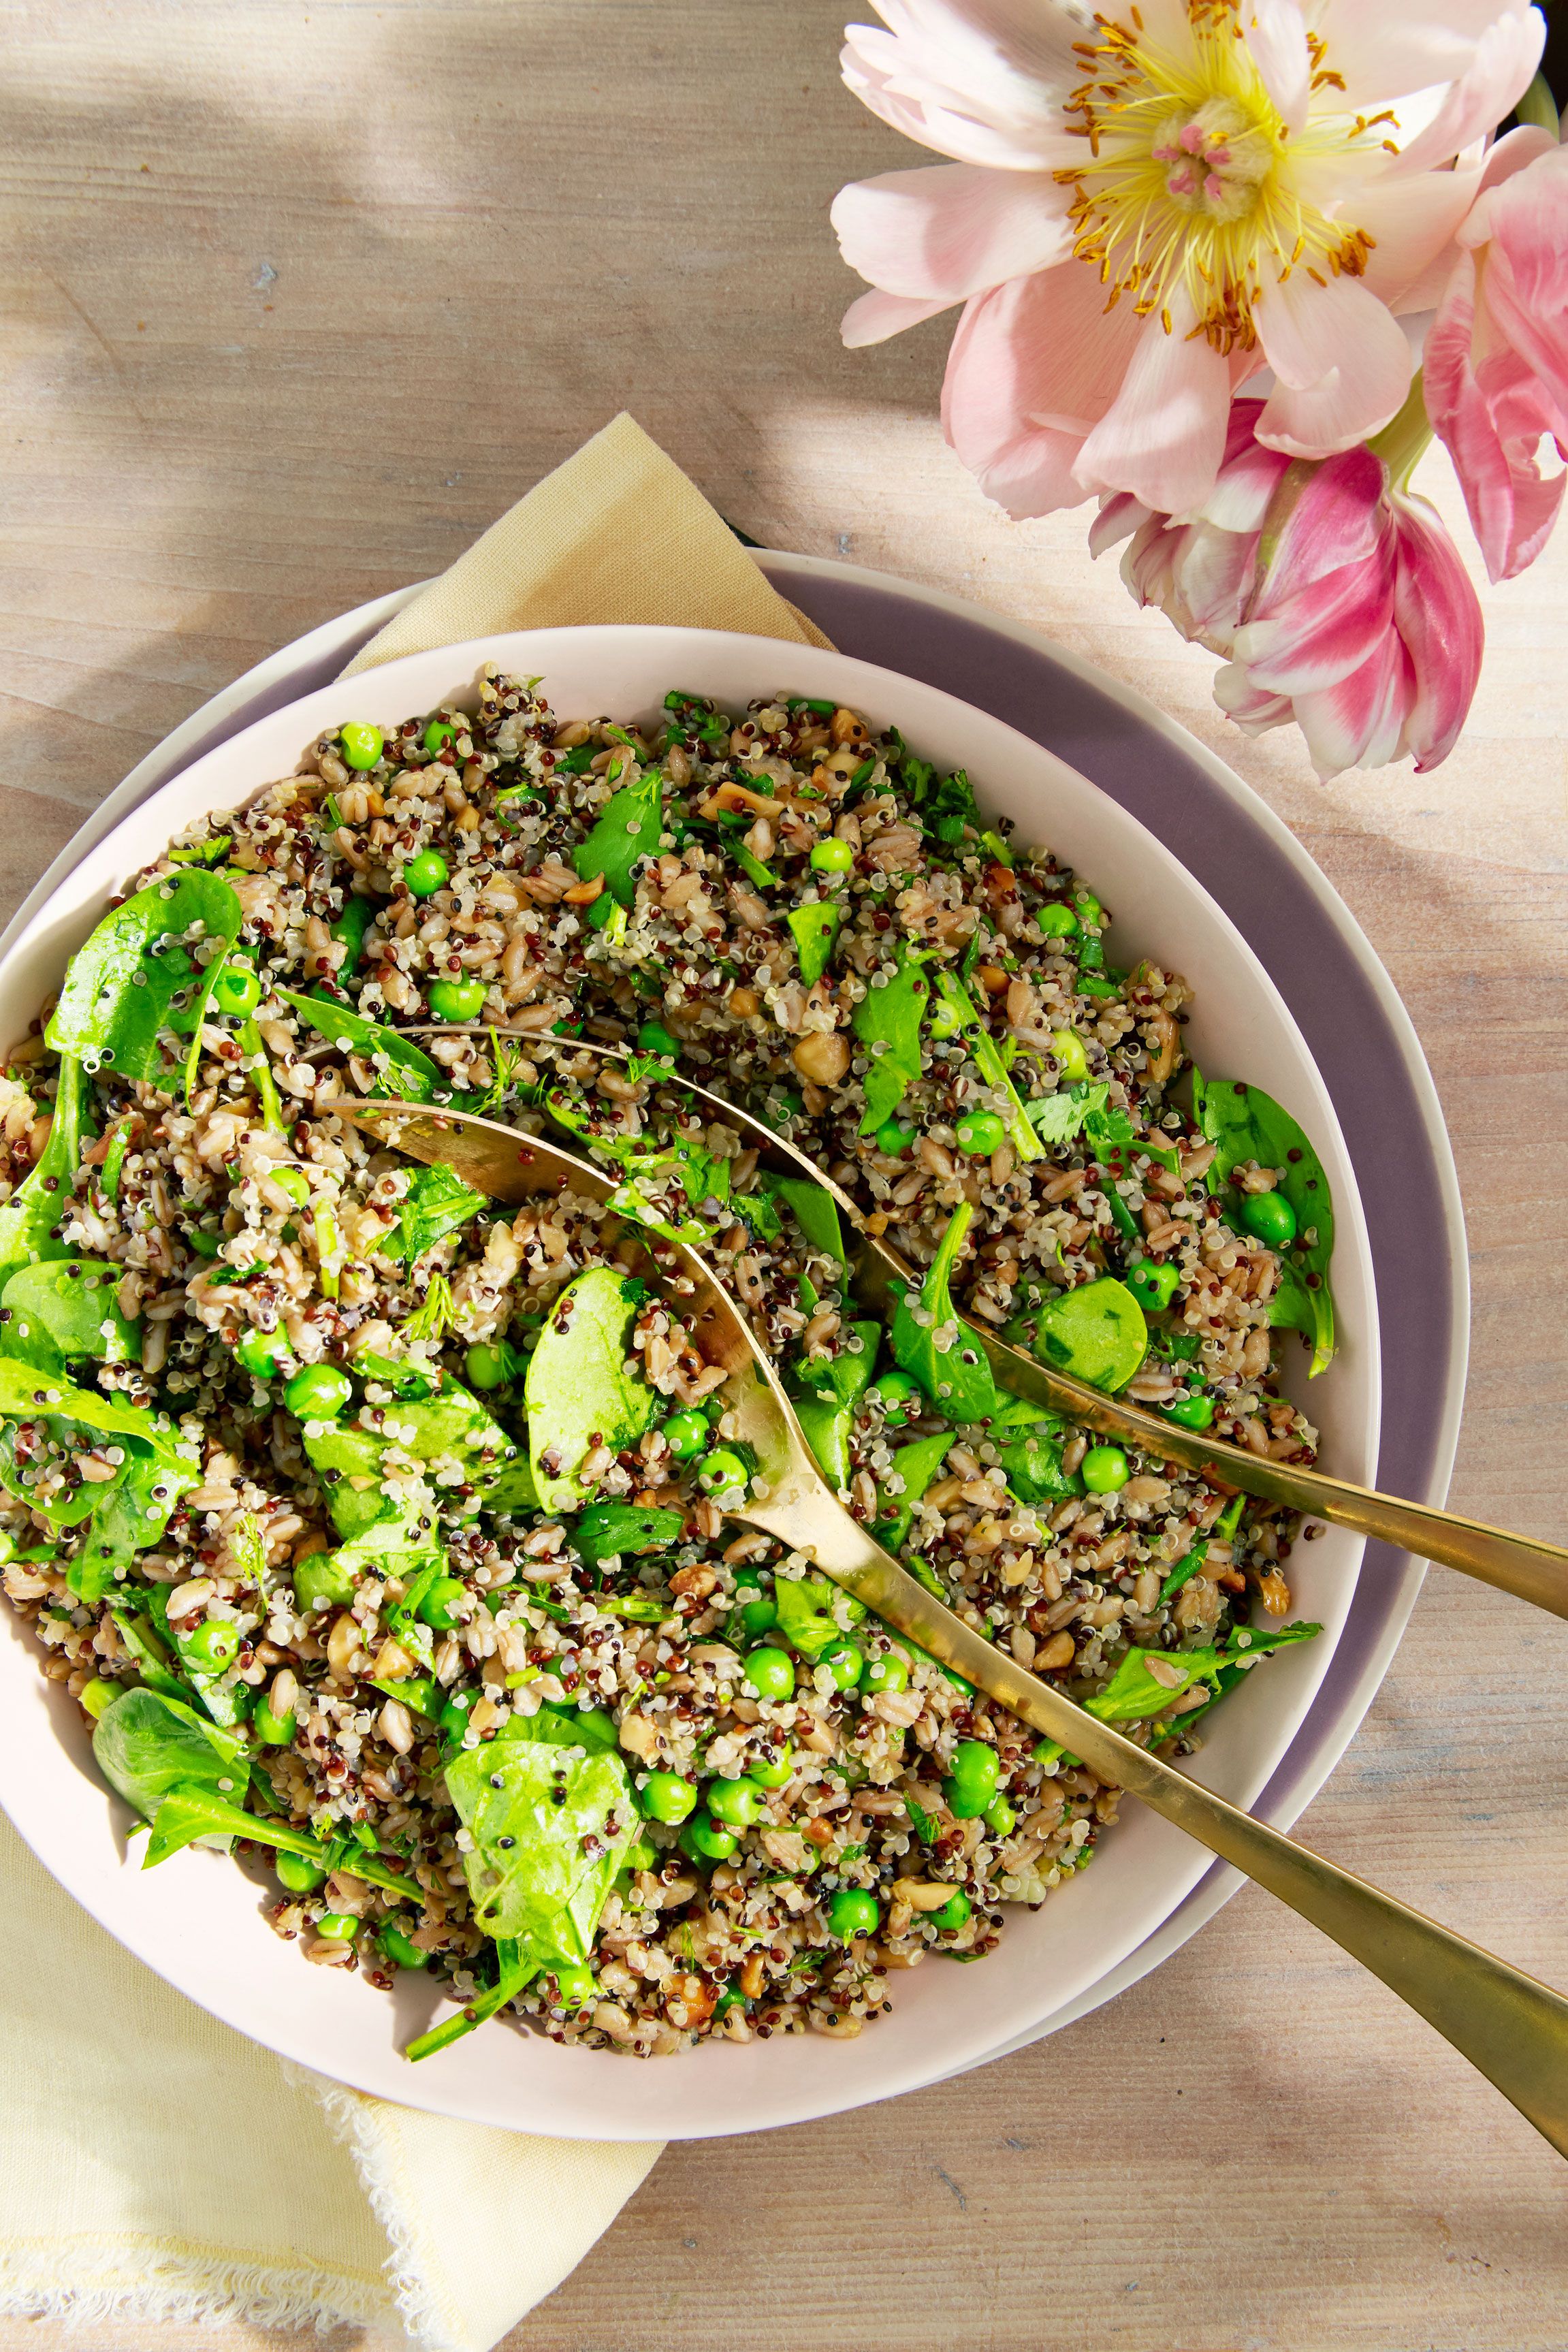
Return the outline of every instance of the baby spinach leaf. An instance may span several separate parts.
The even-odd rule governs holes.
[[[60,1064],[50,1131],[42,1155],[7,1203],[0,1207],[0,1282],[12,1271],[38,1259],[65,1259],[70,1252],[52,1233],[71,1199],[73,1177],[78,1163],[90,1098],[88,1076],[78,1060],[68,1055]]]
[[[904,1481],[901,1494],[889,1496],[893,1508],[873,1531],[884,1547],[896,1552],[904,1541],[912,1523],[915,1507],[933,1482],[956,1438],[951,1430],[915,1438],[894,1452],[889,1468]],[[946,1599],[946,1594],[937,1587],[937,1597]]]
[[[370,1062],[379,1073],[374,1091],[421,1102],[428,1102],[445,1082],[445,1073],[415,1045],[396,1030],[376,1023],[350,1008],[323,997],[308,996],[280,989],[277,992],[306,1024],[329,1041]]]
[[[181,1698],[148,1688],[131,1690],[111,1704],[94,1727],[94,1759],[109,1782],[150,1822],[167,1796],[176,1789],[238,1801],[247,1787],[250,1768],[240,1753],[240,1741],[203,1717]]]
[[[583,1499],[574,1474],[586,1454],[600,1443],[616,1452],[634,1443],[650,1425],[657,1404],[657,1393],[638,1371],[627,1369],[640,1295],[628,1277],[599,1266],[576,1276],[560,1296],[545,1324],[528,1366],[525,1385],[529,1463],[543,1510],[571,1509]]]
[[[632,766],[632,777],[606,803],[587,839],[574,851],[573,863],[580,878],[590,880],[603,874],[606,893],[629,910],[635,903],[634,866],[639,858],[657,853],[662,827],[662,775],[656,767],[639,770],[629,760],[622,764]]]
[[[838,1205],[830,1192],[809,1179],[770,1174],[766,1181],[769,1191],[786,1203],[806,1240],[817,1251],[830,1257],[841,1268],[847,1261]]]
[[[477,1922],[488,1935],[526,1939],[570,1961],[586,1959],[603,1900],[641,1826],[629,1777],[618,1752],[534,1739],[526,1735],[501,1738],[450,1758],[445,1769],[448,1793],[474,1844],[463,1862]]]
[[[131,1080],[152,1081],[167,1075],[159,1036],[170,1023],[174,995],[193,989],[191,1015],[197,1035],[224,957],[237,937],[244,919],[240,902],[232,887],[219,877],[193,867],[172,878],[150,885],[107,915],[70,961],[46,1034],[54,1050],[77,1056],[89,1072],[107,1065]],[[218,951],[201,968],[185,934],[218,942]]]
[[[494,1984],[480,1993],[464,2010],[409,2042],[403,2055],[414,2063],[456,2042],[496,2014],[524,1990],[545,1964],[528,1944],[517,1938],[496,1938],[497,1974]]]
[[[1023,1503],[1033,1504],[1057,1500],[1082,1492],[1082,1481],[1077,1474],[1064,1474],[1061,1465],[1061,1445],[1051,1439],[1032,1434],[998,1447],[998,1457],[1010,1489]]]
[[[484,1507],[493,1514],[518,1514],[541,1508],[532,1468],[525,1453],[520,1453],[497,1475],[486,1495]]]
[[[236,1801],[196,1787],[178,1786],[163,1798],[154,1815],[141,1868],[152,1868],[197,1840],[239,1836],[326,1865],[328,1855],[319,1840],[280,1821],[275,1816],[251,1813]],[[366,1875],[357,1861],[350,1865],[358,1874]],[[394,1880],[401,1892],[407,1882]]]
[[[416,1537],[407,1533],[404,1508],[386,1491],[388,1457],[394,1448],[423,1465],[459,1465],[464,1484],[474,1490],[462,1500],[465,1517],[488,1506],[492,1488],[502,1471],[518,1454],[518,1447],[475,1395],[448,1377],[434,1397],[362,1410],[359,1422],[307,1423],[304,1448],[328,1491],[329,1509],[340,1532],[378,1551],[385,1547],[369,1532],[380,1527],[392,1531],[392,1548],[422,1549]],[[355,1487],[355,1479],[369,1480],[369,1487]]]
[[[171,863],[209,866],[215,866],[232,845],[232,835],[216,835],[196,844],[171,848],[167,854]]]
[[[114,1588],[120,1567],[128,1569],[137,1554],[158,1543],[181,1496],[200,1483],[201,1473],[197,1465],[183,1458],[144,1449],[132,1450],[114,1482],[99,1486],[82,1547],[67,1570],[68,1584],[85,1601],[98,1601]]]
[[[1062,1145],[1073,1139],[1082,1131],[1090,1117],[1105,1107],[1109,1097],[1109,1087],[1103,1084],[1089,1084],[1033,1101],[1029,1108],[1030,1119],[1043,1145]]]
[[[409,1265],[445,1236],[469,1223],[488,1203],[487,1197],[470,1189],[449,1167],[440,1164],[419,1168],[400,1204],[398,1220],[379,1244],[378,1254]]]
[[[120,1312],[117,1294],[122,1268],[91,1259],[51,1258],[19,1268],[6,1279],[0,1292],[0,1329],[7,1353],[47,1371],[59,1370],[68,1362],[89,1357],[114,1363],[141,1360],[141,1330]]]
[[[598,1707],[578,1708],[543,1702],[532,1716],[514,1715],[506,1729],[505,1738],[515,1740],[528,1739],[619,1754],[619,1734],[614,1719],[606,1710]]]
[[[840,1492],[848,1486],[851,1474],[849,1439],[858,1402],[872,1381],[882,1331],[875,1322],[858,1322],[851,1328],[862,1343],[858,1350],[847,1349],[833,1358],[805,1362],[795,1367],[791,1377],[798,1391],[793,1403],[799,1422],[820,1467]]]
[[[128,1609],[113,1608],[110,1613],[144,1683],[152,1689],[186,1703],[190,1685],[172,1667],[170,1651],[149,1620]]]
[[[1041,1310],[1035,1327],[1034,1351],[1040,1360],[1094,1387],[1113,1394],[1126,1385],[1143,1361],[1148,1342],[1147,1324],[1137,1300],[1124,1284],[1108,1276],[1059,1295]]]
[[[1218,1146],[1209,1174],[1210,1188],[1228,1180],[1236,1167],[1250,1161],[1281,1171],[1277,1188],[1296,1213],[1299,1238],[1280,1261],[1288,1273],[1275,1296],[1270,1318],[1274,1327],[1300,1328],[1312,1343],[1312,1377],[1325,1369],[1335,1349],[1334,1309],[1327,1276],[1334,1240],[1333,1209],[1326,1171],[1303,1130],[1282,1107],[1258,1087],[1248,1082],[1206,1081],[1195,1071],[1194,1101],[1202,1133]]]
[[[798,1580],[780,1576],[776,1579],[774,1594],[779,1633],[807,1659],[817,1660],[829,1647],[845,1639],[845,1624],[857,1625],[867,1615],[864,1608],[827,1579],[814,1574]]]
[[[1322,1630],[1318,1623],[1299,1622],[1281,1629],[1245,1629],[1229,1649],[1207,1648],[1186,1651],[1128,1650],[1122,1657],[1111,1680],[1085,1704],[1087,1712],[1106,1722],[1142,1721],[1163,1713],[1201,1680],[1219,1688],[1228,1669],[1246,1673],[1253,1657],[1312,1638]],[[1160,1673],[1151,1671],[1150,1660],[1157,1661]]]
[[[72,1589],[84,1599],[99,1599],[114,1580],[115,1565],[158,1540],[180,1496],[200,1482],[200,1472],[167,1421],[8,1357],[0,1357],[0,1484],[62,1527],[91,1520],[81,1552],[66,1571]],[[78,1480],[45,1507],[22,1477],[17,1445],[22,1423],[42,1423],[49,1444],[69,1461],[103,1435],[131,1442],[119,1475],[111,1483]]]
[[[869,987],[851,1016],[854,1034],[872,1057],[864,1080],[866,1108],[860,1127],[861,1135],[869,1135],[886,1120],[922,1074],[921,1027],[930,1001],[930,984],[923,971],[927,956],[900,941],[895,970],[883,987]]]
[[[1027,1161],[1041,1158],[1044,1149],[1026,1107],[1012,1080],[1001,1053],[958,976],[946,970],[937,978],[940,993],[950,1013],[954,1033],[973,1029],[970,1048],[988,1085],[1003,1097],[1003,1119],[1017,1158]]]
[[[937,1411],[955,1423],[970,1423],[988,1418],[997,1411],[998,1397],[988,1363],[974,1337],[958,1322],[950,1296],[950,1275],[974,1210],[967,1201],[955,1211],[916,1299],[907,1289],[900,1296],[889,1338],[895,1362],[917,1380]]]
[[[684,1522],[683,1514],[673,1510],[616,1503],[595,1504],[583,1511],[573,1531],[573,1542],[585,1566],[597,1568],[606,1558],[633,1556],[672,1548],[679,1540]],[[659,1604],[661,1614],[667,1613],[663,1603]]]
[[[809,988],[823,975],[831,960],[841,923],[841,909],[827,902],[813,902],[789,910],[786,919],[796,943],[800,982]]]
[[[711,1231],[695,1217],[669,1217],[654,1202],[673,1190],[683,1193],[694,1212],[711,1200],[722,1209],[730,1198],[729,1160],[710,1153],[700,1144],[682,1135],[664,1146],[651,1142],[647,1137],[604,1129],[581,1098],[555,1087],[546,1094],[545,1108],[559,1126],[587,1141],[593,1155],[627,1171],[606,1205],[667,1238],[700,1246],[712,1244]]]

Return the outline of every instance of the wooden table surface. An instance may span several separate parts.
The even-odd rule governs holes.
[[[840,0],[37,0],[5,10],[4,545],[0,909],[7,912],[103,793],[192,709],[263,654],[333,613],[447,562],[523,489],[626,405],[731,518],[762,542],[885,567],[1025,619],[1157,699],[1232,763],[1292,826],[1363,922],[1416,1019],[1450,1122],[1469,1221],[1476,1307],[1469,1400],[1452,1494],[1456,1507],[1561,1538],[1564,1444],[1565,932],[1568,536],[1525,579],[1483,595],[1490,646],[1466,740],[1434,775],[1394,770],[1318,784],[1293,732],[1247,742],[1210,706],[1210,657],[1185,646],[1083,552],[1084,511],[1016,527],[979,498],[935,421],[946,326],[846,355],[835,322],[850,291],[825,216],[841,181],[920,160],[851,100],[836,79]],[[1568,2343],[1562,2166],[1526,2124],[1387,1993],[1264,1895],[1247,1890],[1158,1974],[1071,2032],[963,2080],[890,2105],[765,2137],[674,2148],[574,2276],[507,2340],[511,2352],[649,2352],[735,2335],[771,2347],[1059,2347],[1543,2352]],[[1301,1830],[1337,1858],[1564,1985],[1565,1627],[1435,1570],[1370,1719]],[[69,2337],[81,2352],[175,2352],[212,2331],[102,2326]],[[61,2330],[10,2322],[0,2345],[53,2352]],[[1421,482],[1457,524],[1458,496],[1439,454]],[[277,2336],[233,2328],[232,2352],[281,2351]]]

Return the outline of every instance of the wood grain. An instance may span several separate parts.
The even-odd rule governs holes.
[[[946,324],[852,356],[835,335],[851,281],[835,257],[825,209],[841,181],[917,160],[837,84],[838,0],[438,0],[374,6],[350,0],[46,0],[7,13],[0,260],[5,467],[0,907],[8,911],[101,793],[193,707],[266,651],[345,606],[443,565],[530,483],[624,404],[758,540],[915,576],[1030,622],[1154,697],[1228,759],[1291,824],[1363,921],[1415,1015],[1452,1127],[1470,1223],[1477,1326],[1455,1505],[1561,1537],[1568,1390],[1562,1276],[1568,1146],[1564,1039],[1568,539],[1521,581],[1484,593],[1488,664],[1466,739],[1443,768],[1316,781],[1293,734],[1247,743],[1210,706],[1210,657],[1183,646],[1083,552],[1083,513],[1015,527],[987,505],[944,446],[935,415]],[[945,2347],[1377,2352],[1387,2346],[1561,2352],[1568,2273],[1558,2160],[1458,2059],[1311,1931],[1249,1891],[1150,1982],[1031,2053],[891,2106],[755,2140],[674,2149],[573,2278],[507,2339],[512,2352],[646,2352],[736,2335],[814,2352],[894,2339],[913,2352]],[[1311,1841],[1557,1982],[1568,1983],[1563,1897],[1566,1629],[1436,1570],[1365,1730],[1301,1826]],[[70,2336],[77,2352],[186,2352],[212,2332],[100,2326]],[[59,2330],[10,2323],[0,2345],[55,2352]],[[1433,459],[1421,483],[1458,525],[1457,488]],[[232,2352],[282,2352],[278,2336],[232,2328]]]

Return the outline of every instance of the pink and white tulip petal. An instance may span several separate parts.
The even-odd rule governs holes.
[[[1479,682],[1485,631],[1479,599],[1459,556],[1434,511],[1421,499],[1406,497],[1395,499],[1398,554],[1394,621],[1412,663],[1416,689],[1405,719],[1404,747],[1415,754],[1417,772],[1425,772],[1444,761],[1458,739]]]
[[[1067,258],[1071,249],[1071,192],[1049,174],[992,172],[967,165],[946,164],[893,173],[844,187],[830,213],[845,262],[873,286],[892,294],[920,299],[962,300],[1019,277],[1053,267]]]
[[[1279,381],[1258,426],[1260,440],[1300,457],[1320,457],[1351,447],[1391,420],[1404,402],[1414,365],[1406,337],[1388,310],[1356,279],[1343,275],[1320,285],[1300,269],[1284,284],[1268,288],[1255,311],[1260,340]]]

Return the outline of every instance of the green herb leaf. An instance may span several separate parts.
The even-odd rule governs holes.
[[[1034,1351],[1040,1360],[1092,1386],[1113,1394],[1126,1385],[1143,1361],[1148,1344],[1147,1322],[1135,1297],[1124,1284],[1108,1276],[1059,1295],[1041,1310],[1035,1327]]]
[[[1281,1629],[1243,1629],[1228,1649],[1207,1648],[1186,1651],[1152,1651],[1131,1649],[1123,1654],[1111,1679],[1086,1705],[1086,1711],[1105,1722],[1144,1721],[1162,1714],[1202,1680],[1218,1687],[1227,1668],[1246,1672],[1252,1659],[1312,1638],[1322,1630],[1321,1624],[1300,1622]],[[1157,1662],[1160,1673],[1151,1671],[1150,1660]]]
[[[115,1363],[141,1360],[141,1328],[120,1312],[117,1293],[123,1268],[90,1259],[52,1257],[23,1267],[9,1276],[0,1292],[0,1317],[6,1353],[49,1372],[87,1357]]]
[[[523,1939],[566,1960],[586,1960],[603,1901],[641,1826],[629,1777],[619,1755],[596,1745],[561,1746],[515,1728],[516,1717],[500,1738],[450,1758],[444,1769],[449,1795],[474,1843],[463,1863],[477,1922],[488,1935]]]
[[[997,1391],[988,1361],[975,1337],[959,1323],[951,1299],[950,1275],[974,1210],[967,1201],[954,1212],[918,1297],[919,1318],[911,1292],[901,1294],[890,1335],[892,1351],[898,1365],[916,1378],[937,1411],[956,1423],[972,1423],[989,1417],[997,1409]]]
[[[447,1235],[470,1223],[488,1203],[487,1196],[471,1190],[447,1165],[423,1166],[416,1171],[400,1205],[398,1220],[378,1245],[378,1254],[410,1265]]]
[[[922,1074],[921,1027],[930,1002],[930,985],[923,968],[928,957],[900,940],[895,971],[883,987],[869,987],[851,1016],[853,1034],[872,1056],[864,1083],[866,1106],[859,1133],[868,1136],[887,1119]]]
[[[859,1624],[867,1613],[862,1606],[825,1577],[811,1575],[800,1579],[776,1577],[774,1593],[779,1633],[804,1657],[815,1661],[829,1648],[845,1639],[845,1625]]]
[[[200,1028],[217,974],[243,924],[243,910],[232,887],[217,876],[193,868],[171,881],[151,884],[106,917],[71,960],[46,1036],[54,1050],[78,1057],[89,1071],[110,1065],[120,1076],[145,1083],[168,1075],[158,1037],[170,1022],[173,996],[193,989],[192,1061],[199,1055]],[[183,936],[199,927],[198,937],[217,942],[219,950],[203,970]]]
[[[983,830],[983,821],[967,772],[960,769],[939,782],[925,809],[936,839],[948,846],[962,843],[967,828],[978,835]]]
[[[72,1196],[72,1180],[78,1163],[90,1097],[89,1082],[79,1062],[69,1055],[61,1061],[49,1136],[42,1154],[9,1202],[0,1207],[0,1282],[10,1272],[37,1259],[63,1260],[70,1255],[68,1246],[55,1236],[51,1228],[61,1221]]]
[[[600,1442],[616,1452],[632,1444],[649,1427],[658,1402],[656,1392],[638,1373],[626,1370],[640,1297],[627,1277],[598,1266],[576,1277],[559,1297],[548,1318],[529,1362],[525,1386],[529,1463],[543,1510],[575,1507],[584,1494],[574,1475],[586,1454]]]
[[[376,1023],[350,1008],[327,999],[278,989],[277,992],[308,1026],[340,1047],[371,1062],[379,1074],[375,1093],[427,1102],[445,1081],[445,1073],[414,1044],[397,1031]]]
[[[641,857],[656,854],[663,827],[662,775],[655,767],[638,771],[628,756],[632,776],[607,802],[588,838],[574,851],[573,863],[579,877],[586,881],[603,874],[607,893],[628,910],[635,904],[634,866]]]
[[[597,1567],[607,1558],[634,1556],[673,1548],[679,1540],[685,1520],[678,1511],[618,1503],[595,1504],[582,1512],[572,1532],[572,1540],[585,1566]],[[658,1604],[661,1614],[668,1613],[664,1603]]]
[[[835,904],[819,900],[789,910],[786,919],[795,940],[801,983],[809,988],[822,976],[829,965],[841,924],[841,909]]]
[[[1074,1139],[1083,1129],[1089,1118],[1106,1106],[1110,1089],[1106,1084],[1088,1084],[1032,1102],[1029,1108],[1030,1120],[1041,1142],[1048,1146],[1062,1145]]]
[[[1335,1349],[1334,1309],[1327,1276],[1334,1241],[1333,1208],[1326,1171],[1303,1130],[1280,1104],[1251,1082],[1206,1081],[1195,1071],[1193,1097],[1202,1133],[1218,1147],[1208,1175],[1211,1188],[1227,1181],[1236,1167],[1249,1161],[1282,1171],[1277,1188],[1295,1212],[1301,1238],[1281,1260],[1286,1275],[1271,1304],[1270,1323],[1276,1328],[1297,1328],[1312,1342],[1312,1377],[1325,1370]]]

